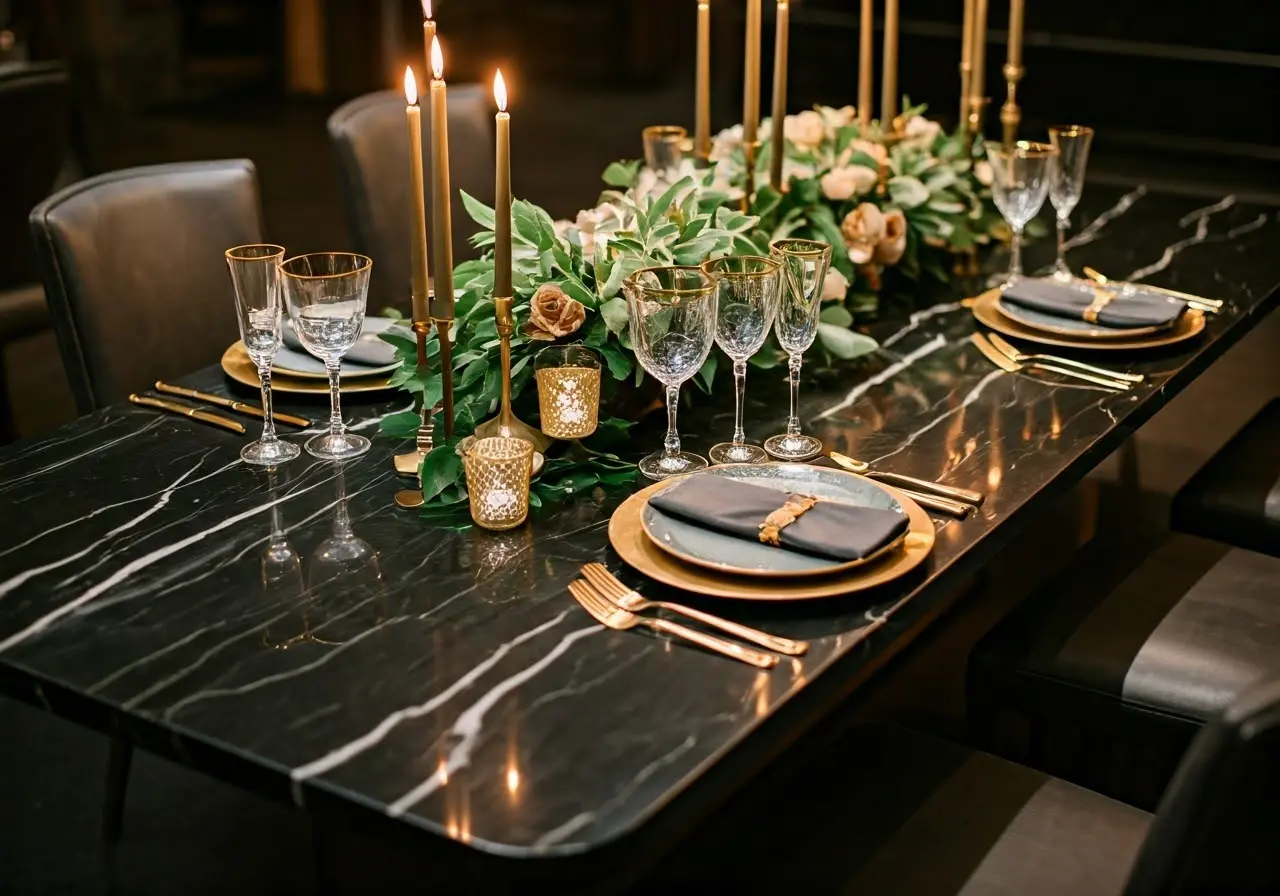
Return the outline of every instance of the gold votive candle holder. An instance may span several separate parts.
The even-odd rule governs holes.
[[[535,374],[538,390],[542,433],[557,439],[581,439],[591,434],[597,429],[601,386],[601,361],[596,353],[580,345],[548,346],[535,356]]]
[[[532,469],[533,445],[522,439],[502,437],[478,439],[467,453],[464,460],[470,510],[473,521],[479,526],[492,530],[504,530],[514,528],[524,522],[528,515],[530,484]]]
[[[678,172],[684,155],[688,134],[685,128],[678,126],[659,125],[647,127],[642,131],[642,141],[646,167],[670,178]]]

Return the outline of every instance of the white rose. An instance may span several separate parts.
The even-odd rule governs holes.
[[[802,149],[814,149],[820,146],[826,137],[826,128],[822,115],[815,111],[808,110],[786,118],[784,125],[784,133],[787,139]]]
[[[934,142],[941,131],[941,125],[922,116],[914,116],[905,124],[903,145],[927,150],[931,148]]]
[[[821,187],[824,197],[836,201],[844,201],[869,192],[878,181],[878,173],[874,170],[860,165],[835,168],[821,178]]]
[[[828,138],[834,138],[835,131],[847,126],[853,122],[856,116],[856,109],[850,105],[839,108],[820,106],[817,111],[823,119],[828,132]]]
[[[840,301],[845,298],[850,284],[848,279],[838,270],[833,267],[828,270],[824,280],[820,301]]]
[[[731,157],[734,151],[742,145],[743,139],[743,126],[739,124],[722,131],[714,137],[709,158],[713,161],[717,161]]]
[[[989,161],[985,160],[980,160],[974,163],[974,176],[981,185],[986,186],[990,186],[993,179],[993,174],[992,167]]]

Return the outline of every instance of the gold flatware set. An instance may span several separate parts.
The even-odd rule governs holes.
[[[224,416],[180,402],[135,393],[128,396],[131,403],[180,415],[243,435],[246,429],[241,423]],[[226,408],[235,412],[263,419],[265,414],[262,408],[256,405],[193,389],[168,384],[158,380],[154,387],[157,392],[192,399],[203,403]],[[304,428],[311,426],[311,420],[298,416],[277,412],[273,413],[274,421]]]
[[[1146,284],[1131,284],[1127,282],[1111,280],[1093,268],[1086,266],[1082,269],[1087,277],[1101,286],[1109,287],[1122,290],[1128,287],[1159,293],[1183,300],[1192,308],[1212,314],[1220,313],[1224,304],[1222,300],[1209,299],[1191,294]]]
[[[979,492],[895,473],[871,469],[869,464],[835,451],[828,451],[827,456],[839,466],[849,471],[895,487],[924,507],[962,518],[966,517],[984,502],[985,496]]]
[[[1077,379],[1116,392],[1125,391],[1142,380],[1133,378],[1137,374],[1121,374],[1066,359],[1047,355],[1032,355],[1021,352],[1001,338],[1000,343],[1008,350],[1002,350],[994,344],[994,339],[1000,339],[998,335],[975,332],[969,339],[988,360],[1005,371],[1015,373],[1028,369],[1054,373],[1065,377]]]

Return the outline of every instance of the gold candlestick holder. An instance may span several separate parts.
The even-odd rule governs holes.
[[[745,169],[744,193],[741,203],[741,210],[743,214],[750,214],[751,200],[755,191],[755,182],[757,154],[762,144],[759,140],[752,142],[744,141],[743,146],[746,160]]]
[[[511,338],[515,332],[515,321],[512,311],[513,299],[509,297],[494,297],[495,315],[500,344],[501,376],[501,402],[498,416],[476,427],[475,435],[476,439],[491,437],[517,438],[525,440],[534,446],[535,455],[533,462],[535,470],[541,467],[543,453],[551,445],[551,439],[541,432],[516,418],[511,407]]]
[[[432,322],[436,325],[437,335],[440,347],[439,361],[442,379],[442,399],[443,421],[446,441],[453,438],[454,424],[454,400],[452,374],[453,370],[451,334],[452,319],[433,318]]]
[[[420,470],[422,462],[434,448],[434,421],[435,406],[427,407],[424,396],[419,402],[420,423],[415,438],[415,450],[394,456],[394,464],[397,474],[418,477],[418,489],[408,489],[398,492],[395,497],[397,505],[408,508],[417,507],[423,503],[421,488]],[[430,321],[413,321],[412,328],[416,338],[418,368],[427,366],[426,343],[430,328]]]
[[[966,124],[967,133],[971,138],[980,136],[983,132],[984,127],[985,111],[990,101],[989,97],[971,97],[968,104],[969,108]]]
[[[1007,98],[1000,111],[1000,117],[1003,127],[1003,141],[1005,146],[1011,146],[1016,141],[1018,128],[1021,120],[1021,112],[1017,102],[1017,87],[1024,74],[1025,69],[1019,64],[1006,63],[1002,70],[1007,86]]]

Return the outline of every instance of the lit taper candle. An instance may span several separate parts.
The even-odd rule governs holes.
[[[697,7],[697,54],[696,77],[695,126],[695,154],[704,159],[709,156],[711,147],[711,125],[710,102],[711,91],[710,44],[710,6],[708,0],[699,0]]]
[[[498,111],[496,115],[496,171],[495,194],[495,258],[494,295],[500,297],[512,297],[512,202],[510,164],[510,116],[507,111],[507,89],[500,69],[494,78],[494,96]]]
[[[424,57],[427,72],[432,72],[431,48],[437,33],[437,27],[433,18],[432,5],[432,0],[421,0],[424,18],[423,25],[423,41]]]
[[[434,77],[430,85],[432,183],[433,189],[432,216],[432,231],[436,277],[431,317],[435,319],[452,320],[454,303],[452,263],[451,210],[447,102],[447,86],[443,76],[443,55],[438,37],[434,37],[432,45],[432,69]]]
[[[785,122],[787,98],[787,80],[789,45],[789,0],[778,0],[775,47],[772,117],[773,124],[771,135],[772,150],[770,170],[770,182],[774,189],[781,191],[783,187],[783,163],[785,155]]]
[[[762,0],[747,0],[745,50],[744,107],[743,115],[744,141],[749,147],[757,142],[760,113],[761,30]]]
[[[1004,143],[1009,146],[1015,141],[1021,117],[1021,113],[1017,101],[1017,87],[1023,76],[1022,51],[1024,26],[1025,0],[1011,0],[1010,9],[1010,20],[1006,63],[1002,70],[1007,86],[1007,99],[1001,110],[1001,120],[1003,125]]]
[[[885,12],[881,109],[881,124],[886,133],[895,132],[894,121],[897,114],[898,82],[899,0],[886,0]]]
[[[861,134],[865,137],[871,119],[873,88],[873,32],[874,28],[873,11],[873,0],[861,0],[860,32],[859,39],[858,113]]]
[[[975,0],[964,0],[961,57],[959,68],[961,78],[960,105],[958,128],[967,130],[969,113],[971,86],[973,45],[975,22]]]
[[[411,219],[412,237],[411,246],[412,306],[413,321],[418,322],[429,321],[428,297],[429,293],[429,277],[422,146],[421,139],[421,110],[418,104],[418,92],[412,67],[405,67],[404,88],[406,100],[406,118],[409,142]]]
[[[981,117],[986,96],[985,89],[985,56],[987,40],[988,10],[988,0],[975,0],[975,12],[971,59],[972,63],[972,70],[970,82],[970,105],[971,127],[975,133],[980,133],[982,129]]]

